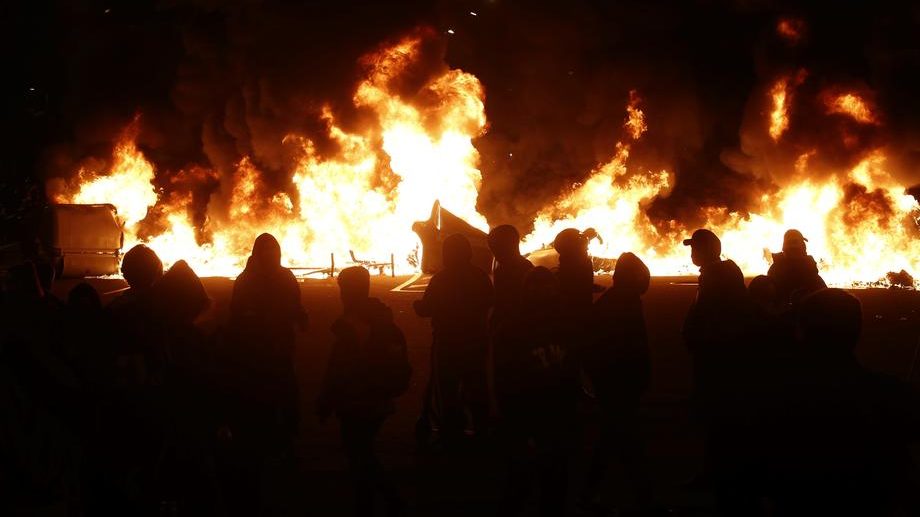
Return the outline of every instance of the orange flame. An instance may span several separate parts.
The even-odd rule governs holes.
[[[285,263],[294,266],[327,266],[330,252],[344,260],[352,249],[359,257],[385,261],[394,253],[398,272],[414,271],[412,256],[419,244],[411,223],[426,218],[435,199],[478,228],[488,230],[486,219],[475,210],[480,183],[479,156],[471,141],[486,129],[482,86],[473,75],[448,68],[422,83],[415,93],[397,92],[392,85],[418,62],[423,36],[413,35],[362,59],[366,78],[356,86],[352,102],[371,114],[371,123],[362,130],[345,130],[329,106],[320,114],[338,151],[331,156],[321,155],[313,141],[301,135],[288,135],[284,142],[298,152],[289,187],[272,192],[252,159],[243,157],[209,209],[204,222],[195,223],[191,213],[191,195],[159,195],[152,182],[156,171],[134,143],[137,123],[131,125],[115,146],[109,167],[78,171],[79,184],[56,196],[58,202],[115,203],[126,229],[126,247],[144,240],[169,264],[184,258],[202,275],[236,276],[242,268],[256,234],[270,231],[281,242]],[[721,235],[724,253],[750,275],[765,273],[786,229],[797,228],[809,238],[809,251],[817,258],[824,277],[832,286],[877,281],[890,271],[920,272],[920,206],[891,173],[884,147],[865,151],[858,162],[841,170],[816,170],[820,149],[797,149],[792,179],[763,195],[749,212],[734,212],[721,207],[700,207],[701,224]],[[584,182],[559,196],[536,215],[533,230],[524,240],[522,249],[533,250],[548,244],[564,227],[595,228],[605,241],[590,243],[595,256],[614,258],[626,250],[639,254],[657,276],[696,273],[681,242],[694,229],[676,221],[653,221],[646,209],[654,199],[667,196],[675,180],[670,170],[651,171],[628,163],[632,145],[648,131],[638,92],[632,90],[626,110],[623,138],[608,161],[597,166]],[[772,107],[768,133],[777,143],[788,128],[792,92],[806,77],[803,72],[778,79],[769,90]],[[879,118],[862,95],[843,94],[827,105],[829,114],[844,114],[866,124]],[[201,176],[217,178],[212,170]],[[155,218],[156,231],[148,228]]]
[[[878,124],[878,121],[869,102],[858,94],[854,93],[847,93],[833,94],[829,93],[824,96],[825,105],[828,114],[838,114],[845,115],[862,124]]]
[[[777,142],[788,127],[789,121],[787,110],[788,85],[789,81],[788,78],[780,78],[771,89],[770,94],[773,103],[773,107],[770,118],[769,133],[773,140]]]
[[[152,185],[155,169],[137,148],[130,132],[116,145],[111,172],[103,176],[94,171],[81,172],[79,186],[56,197],[59,202],[115,202],[126,229],[126,249],[139,241],[137,225],[156,204],[163,209],[162,231],[145,240],[168,264],[184,258],[201,275],[235,276],[242,269],[254,238],[261,232],[272,232],[281,244],[286,265],[327,267],[332,252],[343,262],[351,251],[363,258],[385,261],[394,253],[398,272],[412,270],[410,259],[419,242],[410,227],[413,221],[426,219],[435,200],[475,226],[488,230],[486,220],[475,210],[481,175],[472,139],[484,131],[486,123],[482,88],[477,78],[459,70],[447,70],[422,85],[416,96],[427,101],[419,106],[391,90],[390,83],[418,61],[424,34],[415,34],[362,59],[367,78],[356,87],[354,105],[367,108],[376,115],[377,126],[355,134],[339,128],[329,107],[322,109],[330,138],[339,144],[341,151],[333,157],[321,157],[310,140],[293,134],[285,140],[300,149],[301,156],[293,169],[293,198],[285,192],[269,193],[251,159],[242,158],[234,175],[225,212],[209,206],[208,241],[199,243],[197,228],[188,215],[188,198],[159,199]]]

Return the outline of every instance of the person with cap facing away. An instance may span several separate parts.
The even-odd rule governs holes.
[[[814,258],[806,253],[806,239],[799,230],[791,229],[784,233],[782,252],[773,254],[773,263],[768,271],[768,275],[773,281],[776,287],[777,301],[781,304],[787,304],[803,295],[827,287],[820,275]]]

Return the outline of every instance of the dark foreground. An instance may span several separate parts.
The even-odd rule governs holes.
[[[460,454],[422,452],[416,449],[413,431],[429,369],[430,328],[428,321],[416,317],[410,306],[422,291],[391,291],[407,278],[374,278],[371,293],[392,307],[396,322],[405,332],[414,373],[411,389],[398,400],[398,412],[386,421],[378,442],[378,453],[410,505],[408,514],[421,516],[492,515],[504,480],[503,452],[487,443]],[[644,299],[653,365],[652,387],[641,409],[659,500],[680,515],[711,515],[712,498],[705,488],[688,488],[685,483],[701,470],[702,458],[701,431],[691,418],[687,399],[690,389],[689,358],[680,339],[681,322],[695,294],[695,284],[687,279],[656,278]],[[308,280],[301,283],[302,301],[310,313],[310,328],[298,337],[296,363],[302,403],[301,429],[294,457],[276,457],[265,467],[261,487],[269,515],[351,515],[351,492],[335,419],[321,425],[313,415],[314,403],[332,339],[329,327],[340,309],[337,287],[331,280]],[[857,353],[868,368],[906,379],[916,358],[920,335],[920,295],[916,292],[877,289],[852,291],[862,302],[865,321],[863,338]],[[211,277],[203,282],[213,302],[211,310],[199,321],[208,330],[217,330],[227,318],[232,280]],[[595,412],[588,400],[582,406],[582,435],[583,453],[572,459],[573,489],[578,487],[593,437]],[[609,507],[629,506],[629,497],[613,472],[603,499]],[[101,294],[123,288],[122,280],[91,280]],[[56,287],[57,294],[63,297],[74,282],[60,282]],[[599,278],[598,283],[610,283],[607,278]],[[104,304],[115,295],[103,296]]]

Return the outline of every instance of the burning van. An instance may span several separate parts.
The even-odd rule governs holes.
[[[123,244],[123,235],[122,228],[118,221],[115,207],[110,204],[53,204],[48,207],[42,221],[41,241],[42,251],[45,256],[54,266],[59,277],[77,277],[110,275],[118,273],[121,248]]]

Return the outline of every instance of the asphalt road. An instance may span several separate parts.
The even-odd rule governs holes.
[[[408,278],[376,277],[372,284],[372,294],[391,306],[397,323],[405,332],[414,373],[411,390],[399,399],[397,413],[386,422],[377,445],[381,458],[410,502],[410,515],[490,515],[502,487],[504,469],[501,451],[490,448],[454,456],[423,454],[415,449],[413,430],[429,368],[430,327],[428,321],[415,317],[410,304],[420,296],[420,290],[391,291]],[[656,278],[644,299],[653,363],[652,389],[643,404],[643,415],[653,470],[662,502],[680,509],[679,515],[709,515],[710,500],[706,493],[689,491],[681,485],[700,469],[702,453],[700,433],[690,416],[687,401],[690,385],[689,359],[680,339],[680,325],[695,293],[694,279]],[[330,326],[340,309],[334,280],[306,280],[301,283],[302,300],[310,315],[309,329],[300,335],[297,345],[296,364],[303,404],[301,437],[296,458],[280,459],[267,470],[263,488],[274,515],[350,515],[350,492],[334,420],[321,425],[313,415],[313,404],[332,340]],[[852,291],[863,303],[865,330],[858,352],[864,365],[906,379],[920,341],[920,293],[914,291],[872,289]],[[203,281],[214,304],[199,322],[206,329],[217,330],[227,316],[233,281],[225,278],[208,278]],[[609,505],[628,504],[628,496],[614,472],[604,498]],[[116,291],[125,285],[121,280],[93,278],[90,282],[102,293]],[[591,407],[584,407],[584,449],[591,443]],[[573,459],[574,484],[577,488],[585,457]],[[55,289],[63,297],[75,281],[61,281]],[[596,278],[599,284],[609,283],[609,278]],[[104,295],[104,302],[116,295]]]

